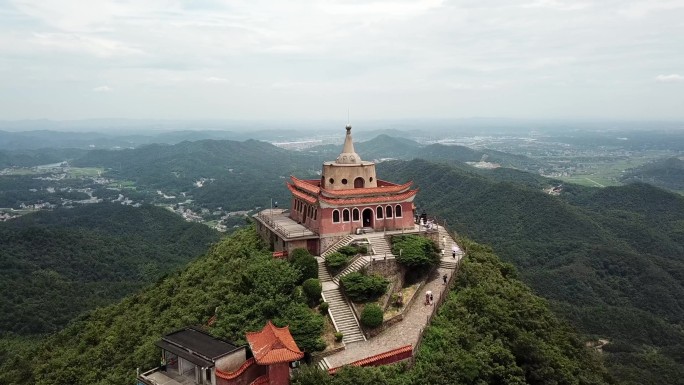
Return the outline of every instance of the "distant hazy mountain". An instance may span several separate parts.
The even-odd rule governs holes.
[[[156,144],[137,148],[117,151],[99,150],[92,151],[74,162],[75,165],[104,167],[108,169],[109,174],[119,179],[134,181],[138,186],[149,189],[160,189],[167,193],[180,194],[185,192],[209,208],[222,207],[228,210],[242,210],[252,208],[256,205],[269,207],[271,199],[285,205],[289,205],[289,193],[284,185],[291,174],[295,174],[301,177],[317,177],[316,172],[320,170],[323,158],[319,155],[286,150],[264,142],[249,140],[242,142],[226,140],[206,140],[191,142],[183,142],[173,145]],[[201,178],[210,179],[200,186],[195,183]]]
[[[621,182],[626,183],[635,182],[635,181],[648,183],[657,186],[677,191],[684,191],[684,161],[678,158],[667,158],[651,163],[646,164],[636,168],[627,170],[621,179]]]
[[[89,150],[79,149],[44,148],[37,150],[9,151],[0,151],[0,168],[10,167],[14,166],[19,167],[31,167],[41,165],[57,163],[64,161],[69,161],[84,155]]]

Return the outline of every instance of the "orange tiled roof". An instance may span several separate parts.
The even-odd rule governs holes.
[[[287,182],[287,186],[294,196],[303,200],[307,202],[307,203],[314,204],[318,201],[316,198],[312,196],[302,192],[295,188],[292,184],[288,183]]]
[[[239,368],[234,371],[230,372],[223,371],[218,368],[215,369],[215,373],[217,377],[227,380],[231,380],[236,378],[243,374],[248,368],[252,366],[255,362],[254,358],[250,358],[243,363]]]
[[[319,199],[323,202],[333,205],[354,205],[374,203],[395,202],[402,201],[409,198],[413,197],[417,194],[418,190],[410,190],[400,194],[385,196],[378,196],[364,197],[340,199],[326,198],[321,196]]]
[[[305,181],[297,178],[293,176],[290,177],[293,183],[296,187],[313,194],[318,195],[320,191],[320,186],[319,188],[317,184],[310,183],[313,181]]]
[[[407,345],[402,347],[378,354],[359,360],[353,362],[348,365],[353,366],[360,366],[358,367],[368,366],[372,365],[378,362],[394,356],[399,359],[403,359],[407,358],[411,356],[413,350],[412,345]],[[339,367],[331,368],[328,370],[329,374],[333,374],[344,366]]]
[[[395,184],[382,186],[378,187],[364,188],[359,188],[340,190],[334,190],[322,189],[322,195],[324,196],[339,197],[354,196],[371,195],[381,193],[397,193],[402,192],[410,188],[413,182],[408,182],[399,186]]]
[[[258,332],[250,332],[246,333],[246,337],[256,361],[260,365],[268,365],[276,363],[291,362],[301,359],[305,355],[299,349],[291,335],[288,327],[278,328],[273,325],[269,320],[262,330]]]

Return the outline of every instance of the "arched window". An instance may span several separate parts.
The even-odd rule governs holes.
[[[334,210],[332,214],[332,219],[333,223],[339,223],[340,221],[340,214],[338,210]]]
[[[343,212],[343,222],[349,222],[350,220],[350,213],[348,209],[344,209]]]
[[[378,206],[376,210],[376,218],[379,219],[383,219],[383,208],[379,206]]]
[[[354,188],[362,188],[365,186],[365,182],[363,178],[361,177],[356,177],[354,181]]]
[[[387,206],[386,207],[386,218],[392,218],[393,214],[392,207],[393,206],[389,205]]]
[[[396,205],[395,210],[395,217],[399,218],[402,217],[402,206],[400,205]]]
[[[355,208],[352,211],[352,220],[355,221],[359,221],[360,219],[360,214],[359,209]]]
[[[317,218],[317,209],[314,209],[314,213],[313,218],[315,221]]]

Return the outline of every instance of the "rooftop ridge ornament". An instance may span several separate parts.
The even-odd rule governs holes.
[[[360,164],[361,160],[360,156],[355,152],[352,139],[351,132],[352,126],[348,123],[345,128],[346,128],[346,133],[345,140],[342,152],[338,157],[334,163],[341,164]]]

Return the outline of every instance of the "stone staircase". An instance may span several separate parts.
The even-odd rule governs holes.
[[[441,259],[439,266],[439,268],[454,270],[457,267],[459,258],[453,259],[449,253],[449,260],[446,258]]]
[[[464,253],[456,243],[449,232],[442,226],[438,227],[439,237],[439,247],[445,250],[439,265],[439,268],[450,269],[456,269],[458,262]],[[453,258],[452,253],[452,248],[455,246],[457,249],[456,254],[456,258]]]
[[[325,259],[320,257],[316,257],[316,259],[318,263],[318,279],[319,279],[321,283],[326,282],[332,281],[332,277],[329,273],[325,263]]]
[[[443,256],[452,258],[452,249],[455,245],[457,249],[456,255],[457,259],[464,254],[458,245],[454,240],[451,235],[443,226],[439,226],[438,233],[439,231],[439,244],[440,248],[444,248],[445,252]],[[446,240],[446,242],[443,241]]]
[[[369,264],[369,258],[362,256],[357,258],[348,266],[338,274],[331,279],[334,283],[339,285],[340,278],[343,276],[352,272],[358,271],[362,268]],[[320,263],[319,265],[319,275],[320,273]]]
[[[354,235],[350,234],[341,239],[330,247],[324,252],[321,255],[322,258],[324,258],[331,254],[335,252],[340,248],[349,244],[355,239]]]
[[[361,330],[358,322],[350,306],[347,302],[342,293],[340,288],[335,288],[335,289],[323,291],[322,295],[325,302],[329,303],[329,314],[334,325],[337,331],[343,333],[343,342],[347,344],[366,340]]]
[[[330,369],[330,365],[327,359],[325,357],[319,361],[318,364],[319,369],[320,369],[326,372]]]
[[[370,243],[374,256],[378,257],[382,257],[386,255],[388,257],[394,257],[391,250],[391,247],[386,236],[380,232],[375,234],[367,234],[366,237]]]

